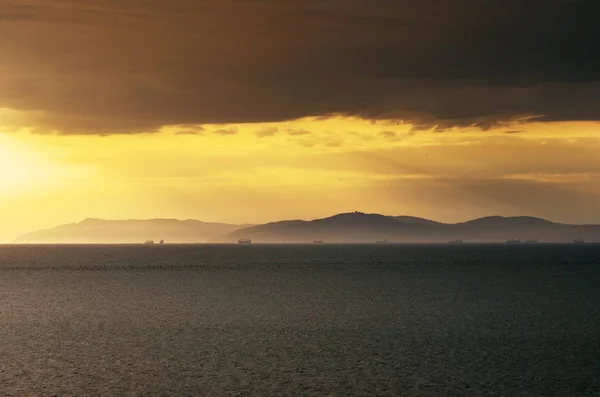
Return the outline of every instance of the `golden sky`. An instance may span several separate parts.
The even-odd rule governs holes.
[[[294,218],[314,218],[350,210],[420,216],[442,221],[459,221],[486,215],[535,215],[566,222],[599,223],[600,55],[599,0],[491,1],[469,0],[293,0],[279,1],[221,0],[0,0],[0,242],[35,229],[88,218],[140,218],[171,217],[230,222],[258,222]]]
[[[534,215],[565,222],[600,223],[600,122],[526,123],[484,131],[476,128],[456,128],[443,132],[415,130],[410,125],[391,121],[374,121],[340,116],[328,118],[307,118],[287,122],[165,127],[156,133],[116,135],[39,135],[24,130],[0,133],[0,208],[2,215],[0,241],[6,241],[22,233],[90,217],[114,219],[163,217],[237,223],[256,223],[284,219],[307,219],[356,210],[394,215],[411,215],[452,222],[488,215]]]

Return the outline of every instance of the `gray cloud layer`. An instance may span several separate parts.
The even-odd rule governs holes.
[[[168,124],[263,122],[336,113],[376,118],[400,118],[425,126],[479,125],[484,127],[512,118],[535,116],[545,120],[600,120],[600,25],[596,20],[600,7],[598,0],[237,0],[28,0],[0,0],[0,107],[33,112],[28,121],[40,127],[68,133],[104,133],[152,130]]]

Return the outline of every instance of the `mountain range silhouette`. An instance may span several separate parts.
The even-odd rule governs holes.
[[[539,218],[526,216],[514,217],[491,216],[454,224],[438,222],[422,218],[407,216],[391,216],[355,212],[338,214],[327,218],[311,220],[288,220],[257,225],[240,225],[220,223],[210,223],[193,220],[159,219],[141,220],[113,220],[87,219],[79,223],[64,225],[31,233],[15,239],[14,243],[140,243],[149,239],[164,240],[169,243],[224,243],[235,242],[239,239],[249,239],[257,243],[309,243],[315,241],[334,243],[373,243],[377,241],[386,241],[390,243],[437,243],[458,240],[466,242],[503,242],[509,240],[549,242],[572,242],[579,239],[588,242],[600,242],[600,225],[575,225],[558,223]]]

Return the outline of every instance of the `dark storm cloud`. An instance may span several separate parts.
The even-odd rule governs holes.
[[[600,8],[598,0],[331,0],[169,0],[87,1],[65,0],[0,0],[0,107],[34,112],[28,120],[42,130],[57,130],[66,133],[101,133],[150,131],[165,125],[280,121],[305,116],[321,116],[336,113],[373,118],[396,118],[413,122],[420,127],[466,125],[489,127],[508,119],[535,117],[540,120],[595,120],[600,118],[600,25],[596,21]]]
[[[32,20],[37,18],[38,7],[30,5],[26,5],[12,4],[4,5],[0,4],[0,22],[5,21],[13,21]]]
[[[175,133],[175,135],[204,135],[203,133],[206,129],[205,127],[196,125],[188,126],[182,125],[184,126],[175,126],[177,129]]]

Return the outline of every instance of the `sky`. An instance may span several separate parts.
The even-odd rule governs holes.
[[[258,223],[282,219],[308,219],[354,210],[395,215],[414,215],[452,223],[486,215],[532,215],[570,223],[600,223],[600,49],[599,1],[593,0],[241,0],[0,0],[0,243],[29,231],[93,217],[115,219],[162,217],[240,223]]]

